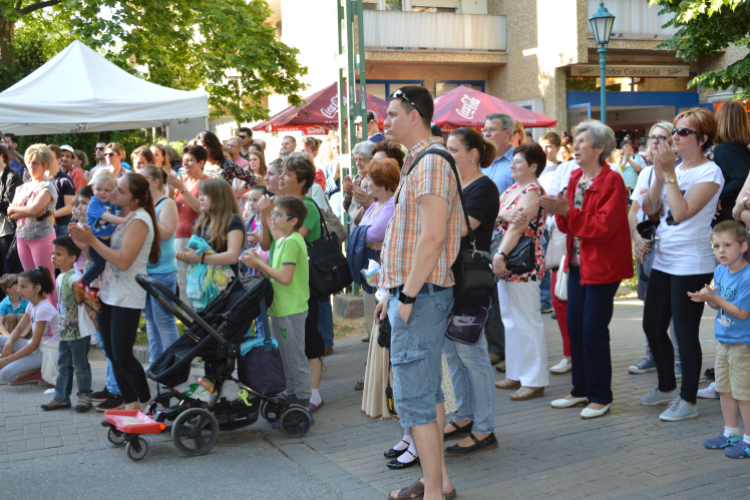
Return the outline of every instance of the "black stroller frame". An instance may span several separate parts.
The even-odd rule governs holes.
[[[244,292],[249,287],[271,287],[270,282],[263,277],[238,278],[201,314],[196,313],[162,283],[147,275],[136,275],[136,282],[186,326],[184,334],[196,343],[190,352],[199,354],[185,357],[161,373],[152,373],[153,363],[145,375],[157,382],[157,394],[149,404],[145,414],[159,424],[171,422],[172,439],[176,448],[185,455],[194,456],[205,454],[215,446],[220,430],[227,431],[251,425],[257,421],[259,414],[271,424],[279,419],[281,430],[290,437],[299,438],[307,434],[312,422],[307,408],[291,404],[284,398],[264,394],[232,377],[240,350],[239,346],[229,339],[242,341],[251,324],[231,326],[242,331],[228,332],[227,323],[230,310],[219,316],[219,326],[212,327],[202,316],[211,316],[219,301],[226,300],[241,286]],[[167,384],[168,389],[163,392],[163,380],[187,379],[183,370],[189,371],[193,358],[201,356],[205,367],[205,377],[214,383],[214,390],[208,402],[188,396]],[[128,456],[135,461],[146,455],[147,443],[136,433],[125,433],[109,422],[108,440],[115,445],[128,444]],[[221,393],[226,380],[233,380],[248,395],[242,400],[231,401]],[[260,300],[259,306],[265,334],[265,350],[272,350],[265,295]],[[201,339],[201,330],[207,334]]]

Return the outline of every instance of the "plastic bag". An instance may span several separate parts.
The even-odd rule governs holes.
[[[366,283],[372,287],[377,287],[380,277],[381,266],[375,261],[369,258],[368,267],[360,271],[365,279]]]

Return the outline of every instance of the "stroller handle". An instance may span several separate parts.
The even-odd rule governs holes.
[[[186,325],[196,323],[225,348],[229,356],[237,359],[240,355],[239,347],[226,340],[204,321],[191,307],[187,305],[161,282],[148,275],[138,274],[136,277],[136,281],[146,292],[154,297],[172,314]],[[188,317],[185,317],[170,301],[179,306]]]

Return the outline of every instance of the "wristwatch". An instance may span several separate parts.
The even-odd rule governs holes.
[[[399,302],[400,302],[406,305],[413,304],[416,300],[416,295],[415,297],[411,297],[407,295],[402,291],[400,291],[399,294]]]
[[[665,183],[668,184],[675,183],[678,181],[674,178],[670,179],[669,178],[665,178]]]

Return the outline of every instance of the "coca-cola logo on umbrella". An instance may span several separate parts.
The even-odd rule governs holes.
[[[480,104],[480,99],[470,97],[465,93],[461,99],[462,108],[458,109],[457,107],[456,111],[459,115],[469,120],[473,119],[474,115],[478,108]]]
[[[328,118],[337,118],[339,109],[338,95],[331,96],[331,104],[325,108],[321,108],[321,113]],[[347,106],[347,99],[348,98],[344,97],[344,105]]]

